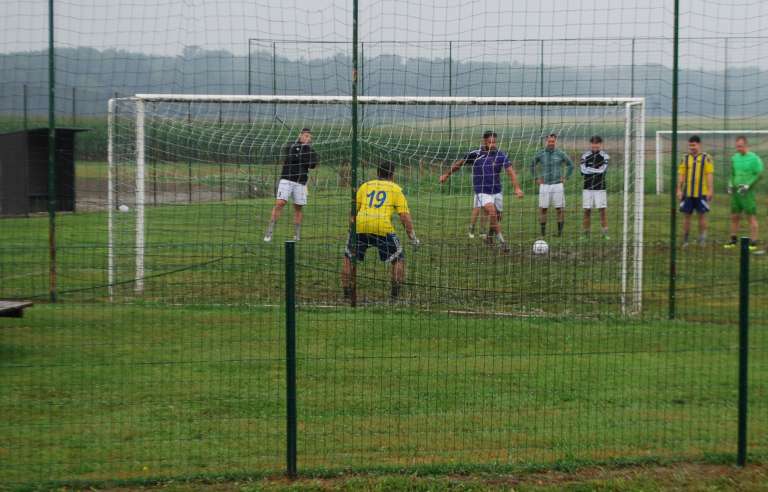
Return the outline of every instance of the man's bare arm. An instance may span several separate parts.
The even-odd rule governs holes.
[[[400,213],[399,215],[401,222],[403,225],[409,238],[413,239],[414,235],[414,228],[412,219],[410,213]]]
[[[465,164],[465,159],[459,159],[454,162],[450,167],[448,171],[442,175],[441,175],[439,179],[440,183],[444,183],[450,176],[461,168]]]
[[[517,177],[516,171],[514,170],[512,166],[506,167],[506,172],[514,188],[514,193],[518,198],[522,198],[524,195],[518,182]]]

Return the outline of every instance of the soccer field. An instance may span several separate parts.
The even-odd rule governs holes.
[[[298,312],[298,378],[299,457],[302,470],[462,464],[522,465],[533,463],[609,461],[616,459],[698,459],[730,454],[735,450],[737,333],[733,326],[676,322],[588,322],[526,318],[487,318],[387,309],[305,308]],[[284,454],[284,344],[281,308],[134,306],[74,303],[36,306],[24,319],[4,323],[1,410],[4,417],[2,481],[97,479],[203,475],[280,470]],[[750,451],[756,460],[768,451],[766,411],[768,372],[763,353],[756,353],[752,367]],[[753,344],[765,347],[765,330],[754,330]]]
[[[303,238],[298,245],[297,280],[299,306],[297,323],[299,459],[302,470],[491,463],[508,466],[561,461],[588,462],[628,459],[693,459],[735,452],[738,342],[738,252],[724,250],[717,242],[726,236],[726,206],[717,200],[712,215],[711,245],[679,250],[678,321],[667,321],[668,197],[646,196],[643,313],[622,317],[619,302],[619,240],[579,240],[577,189],[569,191],[570,213],[564,238],[548,237],[552,252],[543,258],[529,252],[537,233],[534,196],[517,201],[508,196],[504,229],[513,249],[508,255],[466,237],[469,195],[443,192],[436,186],[408,196],[422,247],[406,249],[408,276],[402,301],[388,304],[388,273],[371,252],[358,270],[359,308],[348,307],[341,297],[338,272],[347,228],[348,201],[343,191],[316,190],[306,210]],[[87,212],[59,215],[59,304],[37,304],[23,319],[3,321],[0,367],[0,413],[5,414],[0,482],[163,477],[280,470],[284,460],[285,371],[283,241],[292,235],[289,213],[281,220],[271,245],[261,240],[273,201],[271,197],[149,207],[145,291],[136,295],[131,281],[118,285],[110,303],[106,283],[106,212]],[[46,218],[0,220],[2,289],[6,296],[45,299],[47,288]],[[768,453],[768,366],[766,357],[766,262],[753,258],[750,453],[757,458]],[[132,278],[132,249],[129,240],[119,253],[118,281]]]

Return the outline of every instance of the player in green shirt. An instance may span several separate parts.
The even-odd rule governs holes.
[[[724,246],[728,248],[736,248],[741,215],[746,215],[749,221],[751,242],[749,247],[751,251],[757,252],[758,226],[754,186],[760,179],[764,169],[764,165],[760,157],[753,152],[749,151],[747,138],[743,135],[736,138],[736,153],[731,157],[732,166],[728,186],[728,191],[731,196],[731,211],[730,242]]]

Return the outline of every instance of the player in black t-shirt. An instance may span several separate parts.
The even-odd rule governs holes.
[[[271,218],[264,237],[265,242],[271,242],[274,227],[284,207],[289,199],[293,201],[294,211],[294,240],[300,240],[301,225],[303,217],[302,207],[307,203],[307,184],[309,170],[315,168],[318,163],[318,157],[312,146],[312,135],[309,128],[303,128],[296,141],[287,144],[284,150],[284,159],[277,192],[276,202],[271,214]]]
[[[602,138],[596,135],[590,138],[591,148],[581,156],[581,173],[584,177],[583,196],[583,207],[584,211],[583,222],[583,231],[586,238],[590,235],[591,223],[591,212],[594,208],[599,210],[602,229],[604,239],[609,239],[606,209],[607,209],[607,196],[605,176],[610,156],[602,148]]]

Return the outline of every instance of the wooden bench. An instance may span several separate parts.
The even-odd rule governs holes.
[[[33,305],[33,302],[23,301],[10,301],[0,300],[0,317],[12,317],[19,318],[23,316],[24,309]]]

